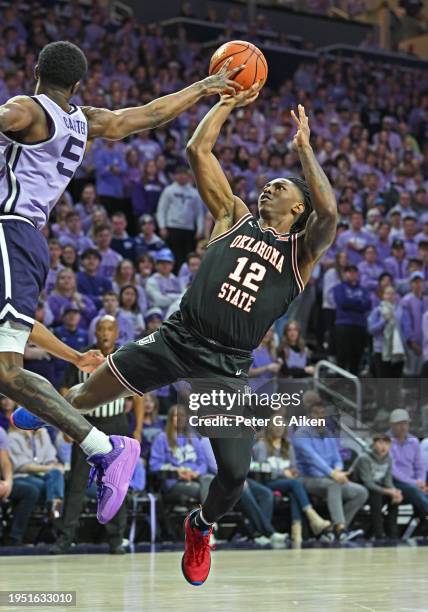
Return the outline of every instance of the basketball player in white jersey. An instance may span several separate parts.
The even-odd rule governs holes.
[[[23,369],[23,351],[34,324],[34,316],[39,295],[44,286],[49,264],[47,244],[41,232],[53,208],[81,163],[88,140],[98,137],[118,140],[143,130],[157,127],[174,118],[204,96],[226,91],[235,94],[237,85],[231,80],[240,68],[229,71],[227,67],[218,73],[175,93],[156,100],[144,106],[113,111],[89,107],[79,107],[70,102],[87,70],[86,58],[79,48],[68,42],[56,42],[48,45],[41,51],[35,71],[37,82],[35,96],[16,96],[0,107],[0,147],[5,159],[0,177],[0,391],[45,421],[57,427],[76,441],[88,457],[98,484],[98,520],[105,524],[116,514],[124,499],[140,450],[138,441],[122,436],[108,436],[95,428],[57,392],[47,380]],[[14,421],[16,426],[25,428],[25,423],[18,422],[18,415]]]

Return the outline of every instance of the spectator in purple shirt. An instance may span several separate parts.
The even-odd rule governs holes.
[[[206,475],[208,467],[206,457],[201,446],[201,441],[189,431],[187,423],[187,415],[184,407],[177,405],[170,407],[165,432],[158,433],[152,444],[149,466],[151,472],[159,473],[165,476],[163,487],[169,501],[181,503],[191,498],[201,499],[201,488],[200,477]]]
[[[81,257],[82,270],[77,273],[77,288],[79,292],[89,297],[94,303],[98,310],[102,305],[101,299],[102,295],[112,290],[112,281],[100,275],[99,270],[101,262],[101,255],[95,248],[85,250]]]
[[[83,187],[83,189],[81,193],[79,201],[75,204],[75,209],[79,214],[81,218],[82,222],[82,227],[85,232],[87,232],[91,225],[91,216],[95,209],[97,205],[97,196],[95,188],[93,184],[88,184]]]
[[[397,302],[395,289],[391,286],[387,286],[383,289],[380,304],[373,309],[368,318],[368,330],[373,338],[373,364],[376,378],[389,380],[387,381],[380,380],[377,386],[378,392],[378,405],[384,408],[389,408],[396,405],[400,398],[400,390],[393,380],[402,377],[405,355],[405,340],[403,336],[402,327],[403,310],[401,305]]]
[[[102,297],[103,308],[99,311],[97,316],[92,319],[88,332],[88,340],[91,345],[96,343],[96,327],[97,323],[103,316],[108,315],[114,317],[118,324],[119,332],[117,343],[121,345],[134,340],[134,328],[129,318],[120,311],[119,304],[119,299],[117,294],[113,291],[107,291]]]
[[[391,246],[392,250],[392,255],[384,260],[385,269],[395,280],[403,280],[407,278],[408,274],[408,261],[406,254],[403,240],[399,239],[394,239]]]
[[[402,330],[408,349],[408,356],[406,366],[409,375],[418,376],[421,369],[423,360],[422,349],[422,318],[424,314],[428,309],[428,297],[424,295],[425,284],[423,272],[415,271],[410,275],[410,281],[411,291],[402,298],[401,303],[403,309]]]
[[[201,257],[198,253],[194,252],[190,252],[187,257],[185,261],[180,268],[178,276],[181,286],[183,290],[187,289],[193,281],[199,269],[201,262]]]
[[[133,146],[139,153],[143,161],[153,160],[162,153],[161,147],[157,141],[153,139],[150,131],[146,130],[139,133],[133,142]]]
[[[101,276],[110,280],[112,279],[115,271],[119,262],[122,261],[122,256],[111,248],[111,243],[113,237],[111,227],[105,224],[106,225],[101,225],[95,228],[94,233],[94,238],[96,246],[101,256],[101,263],[98,272]]]
[[[353,373],[358,375],[359,366],[366,343],[367,322],[366,315],[372,305],[368,291],[359,284],[358,271],[356,265],[347,265],[344,274],[345,280],[334,287],[333,292],[336,308],[336,317],[335,321],[337,362],[339,366]]]
[[[426,282],[428,279],[428,240],[421,240],[418,244],[418,250],[417,257],[421,260],[422,264],[422,270]]]
[[[54,289],[48,299],[48,304],[54,317],[53,325],[57,326],[61,324],[64,311],[67,308],[73,307],[78,308],[81,312],[80,328],[84,329],[88,329],[90,323],[96,314],[97,310],[92,300],[87,296],[83,295],[77,291],[76,277],[73,270],[65,269],[59,272]]]
[[[60,263],[60,259],[62,254],[62,249],[60,244],[58,240],[54,238],[51,238],[48,243],[49,249],[50,261],[50,265],[45,285],[46,294],[49,294],[55,286],[56,280],[58,273],[65,267]]]
[[[417,233],[417,222],[414,213],[408,213],[403,216],[403,228],[402,233],[400,237],[403,240],[407,257],[413,257],[417,255],[418,244],[415,238]]]
[[[131,285],[136,289],[139,309],[143,313],[147,310],[148,300],[144,288],[139,283],[137,279],[135,267],[132,261],[124,259],[118,265],[115,272],[113,284],[113,290],[119,295],[123,287]]]
[[[376,232],[376,241],[375,243],[377,250],[379,261],[384,262],[391,254],[390,232],[391,228],[390,223],[386,221],[382,221],[379,225]]]
[[[165,248],[156,253],[156,262],[157,272],[147,279],[146,286],[146,290],[150,303],[161,308],[164,315],[171,304],[181,295],[182,291],[179,279],[172,273],[175,260],[173,253],[169,249]]]
[[[79,269],[79,256],[76,247],[72,244],[68,244],[63,247],[60,261],[63,266],[71,270],[76,273]]]
[[[362,261],[364,249],[370,244],[374,244],[374,237],[362,229],[363,223],[363,216],[361,212],[356,210],[352,213],[351,222],[351,227],[348,231],[343,232],[338,240],[338,248],[347,252],[349,263],[357,265]]]
[[[158,251],[165,246],[165,242],[155,233],[155,222],[153,217],[149,214],[145,214],[139,219],[140,229],[140,233],[135,237],[136,252],[138,257],[152,252]]]
[[[273,382],[280,369],[282,364],[282,360],[278,359],[276,352],[276,346],[274,333],[274,329],[270,328],[265,335],[260,345],[252,352],[253,362],[249,370],[250,384],[253,391],[260,389],[261,392],[266,393],[273,391]]]
[[[136,275],[136,279],[139,285],[145,289],[146,287],[147,281],[154,272],[155,264],[153,257],[148,254],[138,256],[136,265],[138,271]]]
[[[79,254],[89,248],[93,247],[93,242],[82,232],[82,221],[78,211],[72,211],[66,215],[66,230],[59,233],[59,242],[62,247],[69,245],[75,246]]]
[[[130,199],[134,215],[138,215],[142,212],[140,203],[142,187],[143,173],[143,167],[138,150],[135,148],[131,148],[126,155],[126,170],[123,179],[125,196]]]
[[[111,221],[112,227],[112,235],[111,248],[118,253],[124,258],[134,261],[135,259],[135,241],[127,232],[127,228],[128,224],[126,216],[122,211],[118,211],[113,213]]]
[[[419,440],[415,437],[409,434],[409,428],[410,418],[406,409],[395,409],[390,416],[390,420],[392,439],[391,455],[393,460],[392,471],[395,486],[402,491],[404,503],[411,503],[420,518],[424,519],[428,513],[428,488],[426,482],[426,474],[421,451]]]
[[[112,141],[105,140],[102,145],[98,145],[97,149],[94,155],[96,183],[96,190],[99,196],[100,201],[106,208],[111,213],[120,208],[124,194],[123,181],[123,177],[126,171],[126,164],[123,151],[123,144]]]
[[[360,280],[361,286],[367,289],[371,294],[374,293],[377,287],[379,277],[384,271],[383,265],[378,262],[377,250],[375,246],[369,244],[364,251],[364,260],[358,264],[358,268],[360,276]]]

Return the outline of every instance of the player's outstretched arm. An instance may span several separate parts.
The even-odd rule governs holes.
[[[189,108],[203,97],[226,91],[233,95],[240,86],[232,79],[242,68],[242,66],[229,70],[228,66],[230,62],[226,62],[222,69],[215,74],[193,84],[178,92],[164,96],[140,107],[121,109],[113,111],[91,107],[81,107],[88,121],[88,135],[89,139],[101,137],[111,140],[120,140],[132,134],[145,130],[155,128],[170,121]]]
[[[40,108],[29,96],[16,96],[0,106],[0,132],[6,132],[10,131],[15,132],[22,131],[28,128],[37,119]]]
[[[52,355],[71,363],[83,371],[89,373],[93,371],[106,360],[99,350],[91,350],[81,353],[73,349],[65,344],[51,332],[42,324],[36,321],[29,338],[32,342]]]
[[[223,95],[220,100],[206,115],[196,129],[186,148],[188,157],[195,179],[199,193],[215,220],[224,220],[224,227],[216,227],[216,234],[226,230],[248,211],[247,207],[240,199],[233,195],[230,185],[217,159],[212,151],[223,125],[234,108],[247,105],[256,99],[258,95],[258,85],[249,90],[239,93],[234,96]]]
[[[291,110],[292,117],[297,127],[297,132],[294,138],[293,143],[298,153],[306,181],[309,187],[313,209],[307,223],[303,244],[303,249],[299,248],[299,267],[304,283],[309,279],[313,266],[334,240],[336,231],[337,219],[337,207],[335,195],[327,177],[317,160],[310,144],[310,132],[308,119],[303,106],[299,105],[298,109],[299,117]]]

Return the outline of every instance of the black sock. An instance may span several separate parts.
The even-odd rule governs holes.
[[[202,531],[204,531],[208,530],[211,526],[212,525],[207,523],[202,519],[201,514],[201,510],[199,509],[198,511],[193,513],[190,519],[190,526],[193,528],[197,528]]]

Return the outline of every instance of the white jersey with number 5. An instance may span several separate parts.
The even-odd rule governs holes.
[[[41,229],[47,222],[51,211],[61,196],[82,161],[87,141],[87,120],[80,108],[72,104],[70,112],[65,111],[45,94],[31,96],[44,110],[49,130],[49,137],[42,141],[30,144],[22,143],[13,139],[13,133],[4,134],[0,132],[0,147],[7,162],[0,175],[0,215],[12,214],[22,216],[31,220],[37,228]]]

